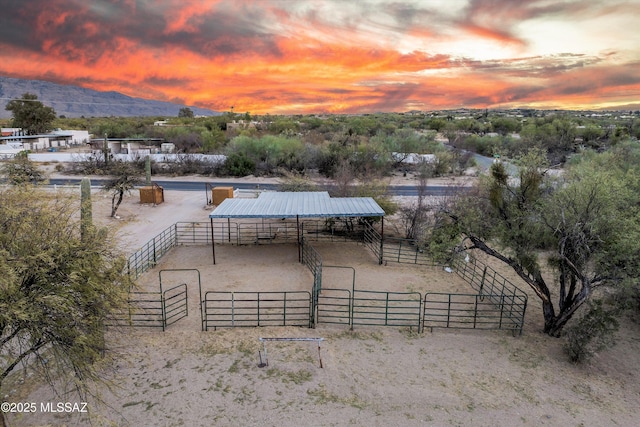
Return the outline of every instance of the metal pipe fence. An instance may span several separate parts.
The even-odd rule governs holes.
[[[363,238],[363,242],[365,246],[371,250],[380,263],[384,260],[381,259],[381,248],[382,236],[378,231],[374,229],[372,225],[368,224],[364,227]]]
[[[311,294],[305,291],[261,292],[227,292],[211,291],[205,293],[203,301],[203,326],[205,331],[211,328],[215,330],[222,327],[248,327],[271,326],[299,326],[312,327],[311,312]]]
[[[128,258],[127,267],[127,271],[130,277],[135,280],[148,270],[154,267],[158,262],[160,258],[176,245],[176,223],[163,231],[145,244]]]
[[[421,322],[421,294],[416,292],[405,293],[401,292],[371,291],[365,290],[355,290],[353,294],[352,311],[352,325],[389,326],[394,326],[415,327],[419,333]]]
[[[522,332],[528,299],[528,295],[499,273],[490,267],[473,258],[464,259],[458,256],[452,264],[454,271],[473,288],[477,291],[479,296],[483,299],[487,299],[496,306],[501,307],[509,320],[518,326],[520,333]]]
[[[385,237],[383,246],[384,250],[383,259],[384,262],[408,263],[420,265],[433,266],[438,265],[414,240],[392,237]]]
[[[423,328],[446,328],[469,329],[497,329],[510,330],[514,333],[521,333],[522,323],[509,314],[512,310],[510,306],[515,304],[505,299],[505,295],[494,295],[488,299],[484,299],[490,295],[468,294],[426,293],[423,302]],[[500,300],[501,304],[496,304],[495,300]]]
[[[130,292],[127,307],[119,312],[112,313],[105,326],[115,326],[148,327],[161,328],[165,331],[165,321],[163,297],[162,292]]]
[[[298,292],[240,292],[234,293],[208,292],[200,303],[203,329],[247,324],[256,326],[300,324],[333,323],[356,325],[417,327],[419,331],[427,327],[454,327],[482,329],[506,329],[522,332],[527,304],[527,295],[496,271],[475,259],[455,259],[451,266],[478,294],[448,294],[426,293],[424,298],[418,293],[355,290],[355,278],[351,289],[322,289],[322,257],[308,242],[329,239],[351,239],[354,229],[346,233],[328,230],[326,221],[305,221],[301,241],[301,261],[311,272],[314,278],[307,308],[301,302],[304,298],[291,300],[290,296]],[[158,263],[159,259],[176,245],[211,244],[211,224],[203,222],[179,222],[166,229],[129,257],[127,266],[130,275],[135,279]],[[241,244],[298,240],[297,224],[291,221],[248,223],[223,222],[213,222],[213,232],[216,243]],[[370,225],[362,229],[362,240],[379,258],[383,252],[385,261],[426,265],[436,265],[428,256],[419,251],[417,245],[409,240],[396,238],[384,238]],[[166,326],[164,295],[159,293],[132,293],[129,313],[116,316],[121,324],[124,319],[137,326]],[[225,297],[213,298],[218,294],[231,294],[231,313],[224,312]],[[236,312],[234,295],[257,294],[253,299],[237,301],[240,312]],[[181,295],[171,295],[178,307],[186,306],[186,288],[183,303]],[[291,317],[292,311],[308,313],[308,318]],[[242,310],[255,310],[255,319],[248,314],[238,317]],[[295,310],[289,305],[294,300]],[[179,307],[177,316],[183,313]],[[284,297],[274,297],[275,293]]]
[[[353,315],[352,308],[352,298],[351,291],[344,289],[325,288],[318,296],[317,303],[316,323],[337,324],[351,326],[351,320]]]

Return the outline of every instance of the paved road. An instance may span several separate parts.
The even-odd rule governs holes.
[[[495,161],[495,159],[490,157],[483,156],[476,153],[472,153],[477,165],[479,169],[483,171],[488,170]],[[503,162],[506,168],[507,173],[511,176],[517,176],[519,171],[518,167],[511,163],[507,162]]]
[[[257,189],[270,190],[278,190],[279,184],[260,184],[241,182],[220,182],[198,181],[160,181],[153,181],[167,190],[184,191],[206,191],[207,185],[212,186],[231,186],[238,189],[242,189],[253,190]],[[469,187],[441,186],[427,186],[427,195],[434,196],[442,196],[461,191]],[[401,196],[417,196],[417,186],[402,185],[400,186],[389,186],[389,191],[392,195]],[[50,185],[79,185],[81,179],[77,178],[56,178],[49,180]],[[98,179],[91,179],[92,186],[97,187],[101,187],[106,180]]]

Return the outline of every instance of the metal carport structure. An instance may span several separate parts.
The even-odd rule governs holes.
[[[296,218],[298,251],[300,257],[300,218],[364,217],[381,217],[382,233],[384,236],[384,211],[372,197],[348,197],[334,198],[330,197],[328,192],[262,192],[256,199],[244,199],[230,198],[226,199],[210,213],[213,264],[216,264],[215,253],[214,226],[213,219],[232,218]]]

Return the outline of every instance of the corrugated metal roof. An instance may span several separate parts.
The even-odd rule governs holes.
[[[384,216],[384,212],[372,197],[331,198],[327,192],[262,192],[257,199],[236,199],[232,198],[226,199],[208,216],[212,218],[281,218],[304,217],[339,217]]]

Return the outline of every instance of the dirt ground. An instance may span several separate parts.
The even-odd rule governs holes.
[[[352,332],[342,325],[324,326],[313,329],[292,327],[240,328],[201,332],[196,299],[190,296],[190,316],[165,330],[130,329],[109,336],[114,361],[104,367],[104,376],[114,387],[100,389],[105,405],[88,401],[94,425],[139,426],[436,426],[640,426],[640,336],[637,325],[622,325],[617,346],[596,356],[590,366],[576,366],[568,362],[562,351],[562,341],[540,334],[541,312],[535,296],[531,296],[523,335],[516,337],[501,331],[461,331],[438,329],[420,334],[402,327],[358,327]],[[199,268],[204,290],[248,290],[288,288],[310,289],[313,277],[298,260],[295,245],[254,245],[241,247],[217,246],[217,265],[211,265],[211,247],[185,247],[174,250],[140,280],[140,286],[148,290],[158,286],[158,269]],[[355,267],[357,288],[408,291],[463,291],[466,285],[455,276],[439,268],[398,265],[379,266],[363,246],[350,243],[314,243],[325,265],[347,265]],[[124,247],[129,253],[176,221],[207,221],[204,193],[166,192],[166,203],[154,207],[139,204],[136,194],[126,198],[120,210],[121,220],[108,219],[109,200],[99,193],[94,193],[94,219],[117,230]],[[82,426],[89,424],[86,414],[38,413],[7,417],[11,426],[61,425]],[[9,392],[6,401],[39,402],[78,401],[72,396],[58,396],[28,378]],[[316,342],[267,342],[268,366],[259,367],[260,337],[323,338],[319,349]],[[351,284],[351,277],[343,271],[326,269],[323,286]],[[183,279],[167,275],[167,282]],[[189,287],[195,278],[188,275]]]

